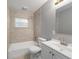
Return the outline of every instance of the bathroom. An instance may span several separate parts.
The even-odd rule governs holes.
[[[34,1],[30,0],[7,0],[8,3],[7,8],[7,39],[8,53],[7,51],[8,55],[8,59],[72,59],[72,1],[70,0],[32,0]]]

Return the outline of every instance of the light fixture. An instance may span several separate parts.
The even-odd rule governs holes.
[[[63,1],[64,0],[55,0],[55,5],[56,5]]]
[[[28,8],[26,7],[22,7],[22,10],[26,11]]]

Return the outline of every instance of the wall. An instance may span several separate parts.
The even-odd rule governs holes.
[[[36,38],[41,36],[41,20],[40,9],[38,10],[34,13],[34,29],[35,39],[38,39]]]
[[[35,28],[36,34],[35,32],[36,37],[40,37],[38,36],[45,38],[49,40],[52,38],[52,30],[55,30],[55,10],[53,2],[53,0],[48,0],[40,9],[36,11],[34,15],[35,25],[36,25]]]
[[[33,27],[33,21],[32,14],[28,14],[25,12],[20,12],[12,10],[11,9],[11,13],[10,11],[11,15],[10,28],[11,32],[10,30],[11,39],[10,37],[10,43],[23,42],[33,40],[33,34],[34,36]],[[16,28],[15,25],[15,17],[20,17],[28,19],[29,23],[29,27],[27,28]]]
[[[71,6],[61,11],[56,13],[56,31],[57,33],[70,34],[71,36],[72,32],[72,7]]]
[[[10,12],[8,7],[7,9],[7,46],[11,45],[10,44]]]

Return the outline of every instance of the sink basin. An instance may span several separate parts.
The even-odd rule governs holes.
[[[71,52],[72,52],[72,46],[68,45],[69,46],[65,46],[60,44],[56,46],[58,46],[59,47],[61,51],[66,51],[64,50]]]
[[[69,44],[67,47],[68,50],[72,52],[72,44]]]
[[[61,44],[60,41],[56,40],[50,40],[52,41],[48,41],[44,43],[53,48],[57,48],[55,49],[63,52],[72,52],[72,44],[69,44],[65,45]]]
[[[53,42],[49,44],[53,44],[61,50],[61,51],[66,50],[72,52],[72,44],[68,44],[67,46],[60,44],[60,42]]]

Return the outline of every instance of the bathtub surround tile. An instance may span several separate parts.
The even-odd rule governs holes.
[[[25,12],[13,11],[15,10],[10,9],[10,25],[9,23],[10,27],[10,43],[22,42],[29,41],[33,40],[34,39],[34,35],[33,22],[33,14],[29,14]],[[23,18],[28,19],[29,25],[28,23],[28,28],[16,28],[15,25],[15,19],[16,17],[20,17]]]

